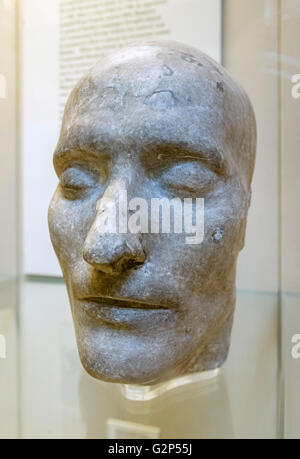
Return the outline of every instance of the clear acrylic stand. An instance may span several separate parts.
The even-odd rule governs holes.
[[[153,385],[144,386],[140,385],[122,384],[119,385],[122,394],[126,399],[134,401],[148,401],[153,399],[167,392],[179,387],[193,383],[202,381],[206,381],[217,377],[221,369],[218,368],[213,370],[195,373],[180,377],[164,382]]]

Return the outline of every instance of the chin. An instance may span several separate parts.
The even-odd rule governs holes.
[[[100,330],[93,327],[87,328],[79,325],[76,332],[77,338],[78,350],[82,364],[86,371],[93,377],[104,381],[117,383],[130,384],[151,385],[174,378],[183,374],[183,367],[189,359],[193,342],[188,342],[184,343],[180,340],[175,344],[171,336],[166,336],[167,334],[159,338],[158,336],[141,336],[118,330],[113,330],[107,327]]]

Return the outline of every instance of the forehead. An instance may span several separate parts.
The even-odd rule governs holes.
[[[221,69],[207,60],[205,56],[194,56],[190,53],[141,47],[122,51],[101,61],[73,90],[66,107],[60,139],[57,152],[71,148],[84,147],[88,144],[121,141],[129,146],[154,142],[188,144],[194,147],[218,150],[224,155],[226,150],[231,151],[230,141],[233,137],[227,134],[232,131],[234,112],[227,109],[232,100],[230,85]]]

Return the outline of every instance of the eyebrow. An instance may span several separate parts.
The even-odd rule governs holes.
[[[76,146],[74,143],[67,142],[63,144],[58,146],[55,151],[53,157],[53,162],[55,170],[58,175],[72,163],[78,163],[83,162],[82,156],[84,155],[84,162],[94,162],[109,156],[108,151],[104,143],[101,149],[99,144],[88,142],[85,145],[82,143]]]
[[[153,153],[157,152],[157,157],[156,159],[158,164],[171,159],[180,160],[198,161],[205,164],[216,173],[224,175],[228,175],[229,165],[225,159],[221,149],[217,148],[217,145],[210,145],[202,143],[198,145],[185,143],[184,144],[171,142],[166,144],[156,144],[149,147],[145,147],[145,162],[151,167],[149,156],[149,149]]]
[[[217,145],[212,143],[202,142],[194,144],[175,142],[162,142],[160,144],[158,140],[154,142],[145,142],[141,149],[141,158],[145,165],[149,168],[161,165],[169,160],[183,160],[198,161],[204,164],[216,173],[223,175],[228,175],[229,165],[222,152]],[[86,142],[80,141],[80,146],[68,141],[59,145],[55,151],[53,160],[55,169],[58,175],[69,165],[76,162],[82,162],[82,156],[84,153],[84,161],[96,161],[112,156],[107,143],[99,140],[92,142],[88,138]]]

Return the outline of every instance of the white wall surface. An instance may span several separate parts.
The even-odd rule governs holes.
[[[0,0],[0,146],[0,219],[0,280],[15,276],[17,271],[17,220],[16,207],[17,203],[16,188],[17,181],[16,166],[16,124],[17,120],[16,111],[16,39],[15,32],[16,28],[15,19],[15,1]]]
[[[22,57],[22,139],[23,175],[23,255],[24,269],[25,273],[46,275],[59,274],[60,270],[51,246],[47,226],[47,209],[51,196],[57,185],[57,180],[52,165],[52,155],[59,135],[58,102],[58,0],[45,1],[31,0],[23,0],[21,35]]]
[[[278,48],[278,0],[225,0],[224,35],[224,62],[226,67],[247,91],[252,101],[257,119],[258,137],[257,159],[252,189],[253,189],[251,208],[249,214],[246,238],[246,245],[239,258],[237,284],[240,289],[267,291],[277,291],[279,284],[279,142],[280,136],[278,102],[279,81],[277,52]]]
[[[281,34],[281,54],[280,63],[282,75],[281,84],[281,104],[282,108],[281,127],[282,131],[281,146],[282,209],[281,220],[282,248],[282,262],[281,266],[282,282],[282,291],[300,293],[300,207],[299,203],[300,191],[300,181],[299,177],[300,165],[300,90],[299,83],[296,98],[292,97],[293,84],[291,80],[293,75],[298,75],[298,83],[300,80],[300,0],[283,0],[282,5]]]

